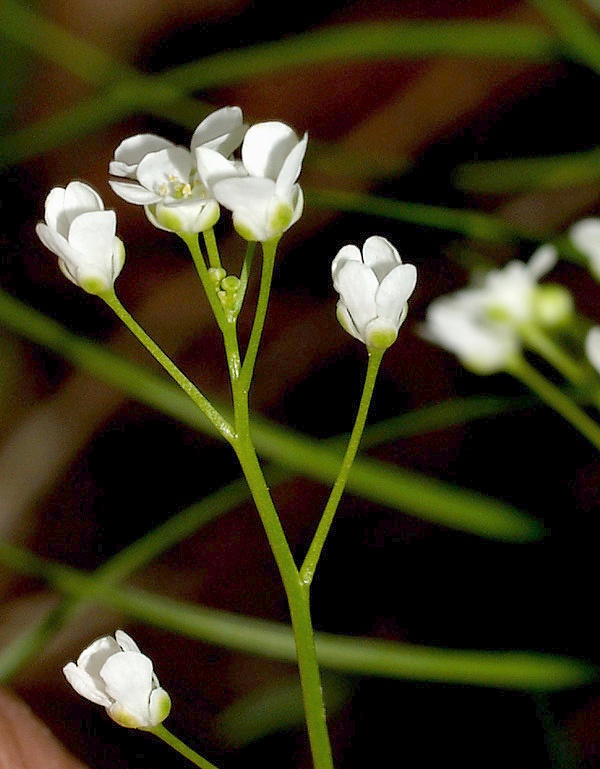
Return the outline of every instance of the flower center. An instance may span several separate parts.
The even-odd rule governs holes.
[[[158,187],[158,194],[165,198],[170,198],[177,201],[185,200],[192,196],[199,186],[202,186],[201,180],[193,175],[189,181],[183,181],[173,174],[170,174],[165,182]]]

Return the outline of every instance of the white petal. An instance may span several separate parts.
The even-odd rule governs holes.
[[[141,653],[140,649],[134,640],[126,633],[118,628],[115,633],[115,639],[122,651],[130,651],[134,652]]]
[[[361,263],[352,261],[346,263],[337,273],[335,284],[335,288],[339,292],[341,301],[346,307],[359,333],[364,339],[364,330],[368,322],[375,318],[377,314],[375,303],[375,295],[379,285],[373,271]]]
[[[139,134],[123,140],[116,149],[114,155],[114,160],[109,165],[109,172],[115,175],[132,177],[135,173],[137,166],[144,156],[152,152],[156,152],[174,146],[173,143],[168,140],[153,134]]]
[[[352,318],[346,307],[340,299],[336,306],[336,316],[342,328],[355,338],[365,343],[365,339],[361,335],[356,327]]]
[[[36,233],[44,245],[53,253],[59,257],[69,256],[69,258],[76,257],[76,254],[65,238],[55,230],[43,223],[36,224]]]
[[[387,275],[381,283],[377,291],[375,298],[378,314],[383,317],[398,322],[408,300],[415,288],[417,276],[416,268],[411,264],[400,264]]]
[[[96,210],[100,211],[104,209],[104,205],[102,199],[96,191],[88,185],[82,182],[75,181],[68,184],[65,190],[65,196],[64,201],[65,207],[70,213],[73,218],[83,212]]]
[[[157,193],[160,186],[169,182],[172,177],[182,182],[189,182],[193,166],[192,157],[189,151],[184,148],[173,146],[173,147],[148,154],[140,161],[137,171],[137,179],[143,187]]]
[[[99,675],[101,669],[110,656],[120,651],[120,648],[112,636],[105,636],[97,639],[84,650],[79,656],[77,663],[78,667],[82,668],[91,676],[100,680]]]
[[[68,682],[75,690],[79,694],[85,698],[99,705],[107,707],[113,702],[98,685],[93,677],[72,662],[70,662],[63,668],[63,672]]]
[[[392,244],[386,239],[380,236],[370,236],[364,243],[362,252],[364,263],[372,269],[380,282],[392,269],[402,262],[398,252]]]
[[[245,135],[241,150],[242,160],[248,172],[252,176],[269,178],[275,180],[291,150],[297,145],[298,141],[296,134],[290,127],[283,123],[274,121],[255,124],[250,127]]]
[[[283,195],[287,190],[291,189],[299,177],[304,157],[306,152],[308,135],[306,133],[303,138],[290,152],[284,162],[280,172],[277,177],[276,184],[277,193]]]
[[[198,126],[194,132],[190,145],[192,152],[197,148],[203,146],[218,152],[224,157],[228,157],[240,145],[247,128],[243,123],[242,110],[238,107],[224,107],[208,115]]]
[[[331,265],[332,277],[335,284],[336,275],[339,269],[348,261],[354,261],[362,263],[362,256],[358,247],[352,244],[349,244],[342,247],[334,258]]]
[[[139,719],[141,725],[149,725],[149,706],[150,696],[153,689],[153,668],[151,660],[143,654],[133,651],[125,651],[114,655],[109,658],[100,672],[101,677],[105,684],[107,694],[125,711]]]
[[[162,199],[160,195],[145,188],[136,183],[124,182],[109,180],[109,185],[117,195],[127,202],[137,205],[148,205],[157,202]]]
[[[69,233],[69,242],[72,247],[84,255],[102,271],[106,269],[108,260],[112,258],[116,228],[116,215],[114,211],[97,211],[82,214],[73,221]]]
[[[45,203],[45,221],[51,228],[57,231],[65,237],[67,236],[70,222],[64,215],[65,205],[65,189],[60,187],[55,187],[50,192],[46,198]]]
[[[242,208],[255,211],[263,215],[270,200],[275,192],[275,184],[272,180],[253,177],[226,178],[213,185],[213,193],[218,202],[233,211]]]
[[[210,190],[215,183],[223,179],[240,176],[246,173],[243,166],[227,159],[221,154],[215,150],[204,147],[200,147],[195,150],[195,154],[198,173],[205,187]]]

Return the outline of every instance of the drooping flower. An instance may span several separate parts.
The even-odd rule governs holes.
[[[579,221],[572,225],[568,233],[569,237],[578,250],[587,258],[589,270],[595,279],[600,281],[600,218],[595,218],[591,217]]]
[[[416,268],[410,264],[403,264],[397,250],[387,239],[379,236],[371,236],[365,241],[362,251],[355,245],[347,245],[341,248],[332,263],[332,276],[335,289],[340,295],[337,305],[337,317],[343,328],[369,348],[386,349],[394,342],[408,311],[407,302],[416,285]]]
[[[91,294],[103,294],[111,289],[124,264],[125,250],[122,242],[116,235],[116,216],[114,211],[105,210],[102,199],[94,189],[82,182],[75,181],[68,184],[66,188],[57,187],[51,190],[45,201],[45,222],[37,223],[36,232],[43,244],[57,256],[60,269],[69,280]]]
[[[240,163],[229,159],[232,154],[239,146],[247,129],[240,107],[225,107],[210,114],[198,126],[193,134],[189,150],[152,134],[140,134],[124,140],[116,149],[114,159],[108,167],[111,174],[124,177],[129,181],[108,181],[113,191],[128,202],[143,206],[150,221],[158,228],[171,231],[190,232],[201,232],[213,226],[219,218],[219,206],[208,183],[209,174],[201,174],[197,166],[196,152],[200,147],[217,156],[227,169],[227,173],[234,175],[242,172]]]
[[[300,141],[294,131],[282,122],[272,121],[255,124],[248,129],[241,146],[241,156],[245,175],[235,177],[230,175],[226,178],[217,178],[218,168],[214,168],[214,179],[213,192],[216,199],[233,213],[233,221],[236,231],[246,240],[263,242],[279,237],[300,218],[303,210],[303,193],[298,181],[307,145],[307,134]],[[201,148],[197,153],[200,165],[207,160],[207,154]]]
[[[63,669],[64,675],[73,688],[86,699],[105,707],[110,717],[118,724],[132,728],[148,729],[157,726],[169,715],[171,704],[169,696],[160,686],[153,669],[152,661],[140,651],[136,643],[124,631],[116,630],[115,637],[105,636],[96,640],[81,653],[76,664],[70,661]]]

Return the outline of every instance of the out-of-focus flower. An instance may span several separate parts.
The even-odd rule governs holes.
[[[125,250],[122,242],[116,235],[116,212],[105,210],[103,202],[97,192],[85,183],[75,181],[68,184],[66,188],[57,187],[52,189],[45,201],[45,221],[37,224],[36,233],[45,246],[57,256],[60,269],[69,280],[91,294],[101,294],[111,290],[124,264]]]
[[[490,271],[479,281],[463,290],[438,298],[430,304],[421,330],[424,337],[455,354],[467,368],[481,374],[490,374],[504,369],[521,348],[520,329],[529,324],[554,325],[563,319],[568,309],[563,301],[556,302],[537,281],[553,267],[557,258],[556,248],[545,244],[535,252],[528,263],[511,261],[504,268]]]
[[[466,291],[460,291],[434,300],[428,307],[425,322],[421,328],[422,336],[456,355],[465,367],[479,374],[489,374],[504,370],[511,358],[521,349],[517,334],[505,324],[494,324],[490,323],[473,311],[471,298]]]
[[[589,361],[599,374],[600,372],[600,326],[593,326],[588,332],[585,339],[585,352]]]
[[[572,225],[568,233],[569,237],[577,249],[587,258],[589,270],[595,279],[600,281],[600,218],[586,218]]]
[[[241,109],[237,107],[225,107],[207,116],[198,126],[193,134],[189,150],[152,134],[140,134],[124,140],[116,149],[114,159],[108,167],[111,174],[124,177],[129,181],[109,181],[111,189],[128,202],[143,206],[151,222],[160,229],[183,232],[201,232],[213,226],[219,218],[219,208],[208,183],[210,174],[198,172],[196,152],[203,147],[212,155],[218,156],[230,174],[234,175],[241,172],[241,164],[227,159],[239,146],[247,129],[244,123]]]
[[[557,251],[551,244],[545,244],[536,250],[527,263],[515,260],[510,261],[504,268],[487,272],[480,284],[476,284],[468,289],[472,292],[474,303],[478,298],[481,303],[481,310],[494,320],[516,325],[535,320],[536,308],[535,297],[539,287],[538,280],[553,268],[557,260]]]
[[[213,185],[213,192],[216,199],[233,213],[233,221],[236,231],[246,240],[263,242],[279,237],[300,218],[303,210],[303,195],[301,187],[297,183],[307,145],[307,134],[300,140],[289,126],[277,121],[259,123],[249,128],[244,138],[241,149],[241,158],[246,175],[217,179]],[[212,178],[218,178],[216,166]],[[207,154],[200,151],[196,154],[200,157]]]
[[[372,349],[386,349],[394,342],[408,311],[407,302],[416,285],[416,268],[411,264],[403,264],[398,252],[388,240],[379,236],[371,236],[365,241],[362,251],[355,245],[347,245],[341,248],[332,263],[332,276],[335,289],[340,295],[337,305],[337,318],[346,331]]]
[[[116,630],[115,637],[105,636],[96,640],[81,653],[76,663],[70,662],[62,669],[68,681],[79,694],[91,701],[105,707],[110,717],[120,725],[132,728],[150,729],[161,723],[169,715],[171,704],[169,696],[160,686],[153,669],[152,661],[140,651],[135,642],[124,631]]]

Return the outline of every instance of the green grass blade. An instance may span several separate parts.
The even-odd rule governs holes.
[[[346,674],[493,687],[533,692],[554,691],[583,685],[596,679],[598,671],[594,666],[575,659],[532,652],[512,651],[479,651],[420,646],[376,639],[343,636],[322,632],[316,634],[316,645],[319,662],[323,668]],[[103,585],[102,581],[71,568],[43,560],[24,549],[0,541],[0,561],[14,571],[43,578],[61,592],[100,604],[123,613],[132,618],[207,643],[245,653],[291,662],[296,660],[295,645],[291,628],[285,624],[252,618],[220,610],[199,606],[138,590]]]
[[[541,538],[545,533],[540,523],[511,506],[496,499],[445,483],[405,469],[362,457],[354,463],[347,485],[348,491],[371,500],[436,523],[490,539],[522,542]],[[129,362],[100,346],[78,337],[42,314],[28,307],[4,292],[0,292],[0,320],[10,329],[59,353],[72,363],[117,387],[127,394],[197,429],[214,434],[203,415],[177,387],[162,377]],[[259,454],[292,472],[331,484],[338,474],[340,458],[339,452],[321,442],[292,432],[258,417],[253,417],[253,437]],[[217,403],[220,412],[227,415],[227,409]]]

